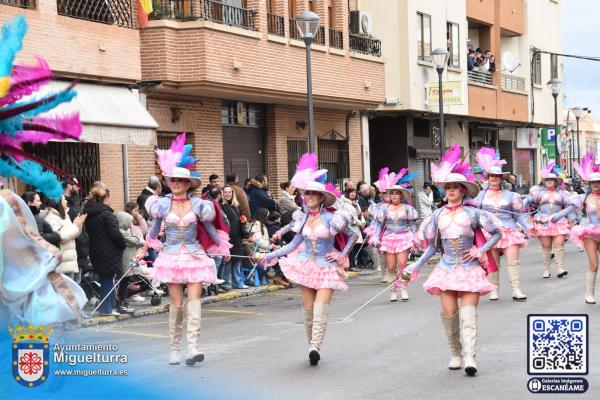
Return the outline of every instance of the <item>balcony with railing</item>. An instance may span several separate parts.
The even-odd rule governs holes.
[[[31,9],[35,9],[35,0],[0,0],[0,5],[7,5],[16,7],[21,8]]]
[[[256,11],[249,9],[232,6],[217,1],[209,0],[154,0],[154,11],[149,15],[149,19],[154,20],[166,19],[185,20],[194,20],[198,19],[205,20],[225,25],[238,27],[249,30],[256,30],[255,25],[255,21]]]
[[[329,46],[333,48],[342,49],[343,49],[343,32],[335,29],[329,28]]]
[[[275,15],[277,14],[267,13],[267,21],[268,33],[271,34],[283,37],[285,36],[285,29],[284,22],[285,20],[283,16]]]
[[[493,86],[493,77],[491,72],[483,71],[479,71],[471,70],[473,71],[468,71],[468,82],[477,84]]]
[[[373,39],[369,37],[354,34],[350,34],[349,37],[350,41],[349,43],[351,51],[374,56],[381,57],[381,41],[378,39]]]
[[[521,91],[525,91],[525,78],[506,74],[501,74],[501,88],[506,90]]]
[[[295,19],[289,19],[289,24],[290,38],[297,40],[302,40],[302,36],[297,26],[297,23]],[[315,36],[312,43],[319,45],[325,45],[325,30],[324,26],[319,26],[319,27]]]
[[[59,15],[111,25],[116,25],[122,27],[133,28],[132,3],[130,0],[113,0],[109,2],[105,0],[57,0],[57,11]]]

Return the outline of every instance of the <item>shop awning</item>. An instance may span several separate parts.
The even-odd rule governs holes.
[[[156,130],[159,126],[151,115],[139,101],[137,96],[125,87],[83,83],[76,85],[77,97],[69,103],[64,104],[53,110],[52,114],[61,114],[79,111],[81,121],[84,127],[81,139],[86,142],[112,144],[156,145]],[[71,83],[62,81],[54,81],[42,88],[42,93],[58,91],[67,87]]]

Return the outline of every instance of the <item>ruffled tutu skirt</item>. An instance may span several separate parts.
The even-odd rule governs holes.
[[[515,228],[507,228],[501,227],[502,238],[492,247],[498,249],[505,249],[511,246],[516,245],[520,248],[526,247],[528,243],[525,236],[519,229]],[[483,231],[484,235],[488,241],[491,236],[487,231]]]
[[[575,244],[583,249],[583,239],[588,238],[600,243],[600,225],[593,225],[589,225],[581,226],[576,226],[572,228],[570,232],[570,236],[574,244]]]
[[[423,285],[424,289],[429,293],[433,295],[440,295],[441,291],[473,292],[482,295],[486,295],[492,291],[495,287],[487,280],[486,272],[482,267],[475,266],[466,270],[461,264],[457,264],[449,273],[441,268],[436,267],[429,276],[427,280]]]
[[[563,218],[558,221],[559,222],[553,223],[549,221],[547,224],[540,223],[533,221],[530,226],[530,236],[536,237],[545,236],[570,235],[570,230],[569,225],[567,219]]]
[[[160,253],[154,263],[153,274],[153,282],[168,283],[180,283],[178,284],[202,282],[200,283],[210,284],[214,283],[217,277],[215,263],[213,259],[207,256],[202,252],[193,254],[188,252],[186,246],[182,246],[177,254],[170,254],[163,252]]]
[[[416,235],[409,231],[406,232],[385,234],[381,239],[380,251],[390,253],[399,253],[407,251],[417,247],[417,243],[418,243]]]
[[[349,260],[347,256],[343,258],[338,266],[320,267],[312,259],[299,259],[300,252],[293,252],[284,257],[279,259],[279,265],[286,278],[295,283],[315,290],[322,289],[347,290],[348,288],[344,281],[347,275],[345,271],[349,265]]]

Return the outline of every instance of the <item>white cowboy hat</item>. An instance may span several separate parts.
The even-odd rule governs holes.
[[[600,181],[600,172],[595,172],[591,173],[587,181],[589,182]]]
[[[170,174],[163,174],[163,176],[169,180],[175,178],[186,179],[190,181],[192,185],[191,188],[194,189],[198,188],[200,185],[200,176],[192,176],[190,171],[186,168],[180,167],[174,167]]]
[[[510,174],[510,172],[508,172],[502,171],[502,167],[500,166],[491,166],[484,170],[483,172],[485,176],[494,175],[501,175],[506,176]]]
[[[395,185],[387,189],[387,192],[391,192],[392,191],[397,190],[401,192],[405,201],[406,201],[410,200],[411,196],[411,192],[407,189],[399,185]]]
[[[324,197],[323,205],[326,207],[332,206],[336,201],[337,197],[332,193],[326,190],[325,185],[319,182],[314,181],[309,183],[303,188],[297,188],[302,195],[307,191],[313,192],[317,192],[321,193]]]
[[[449,183],[458,183],[464,186],[467,191],[466,196],[468,197],[475,198],[479,192],[479,186],[473,182],[469,182],[465,176],[461,174],[457,173],[449,173],[444,181],[434,182],[437,187],[444,189],[445,185]]]
[[[554,173],[548,173],[543,176],[542,177],[543,180],[555,179],[562,182],[563,180],[561,177]]]

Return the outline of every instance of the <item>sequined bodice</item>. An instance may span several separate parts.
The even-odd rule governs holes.
[[[559,212],[563,209],[563,201],[562,197],[560,193],[556,191],[547,191],[539,198],[539,204],[540,212],[548,215]]]
[[[471,219],[465,210],[462,207],[455,210],[444,209],[439,217],[438,224],[440,234],[442,239],[454,239],[459,238],[462,236],[468,236],[473,237],[473,233],[471,225]]]
[[[390,232],[399,233],[397,232],[405,231],[410,229],[409,217],[406,206],[395,207],[390,205],[387,209],[386,215],[385,226],[385,231]]]

